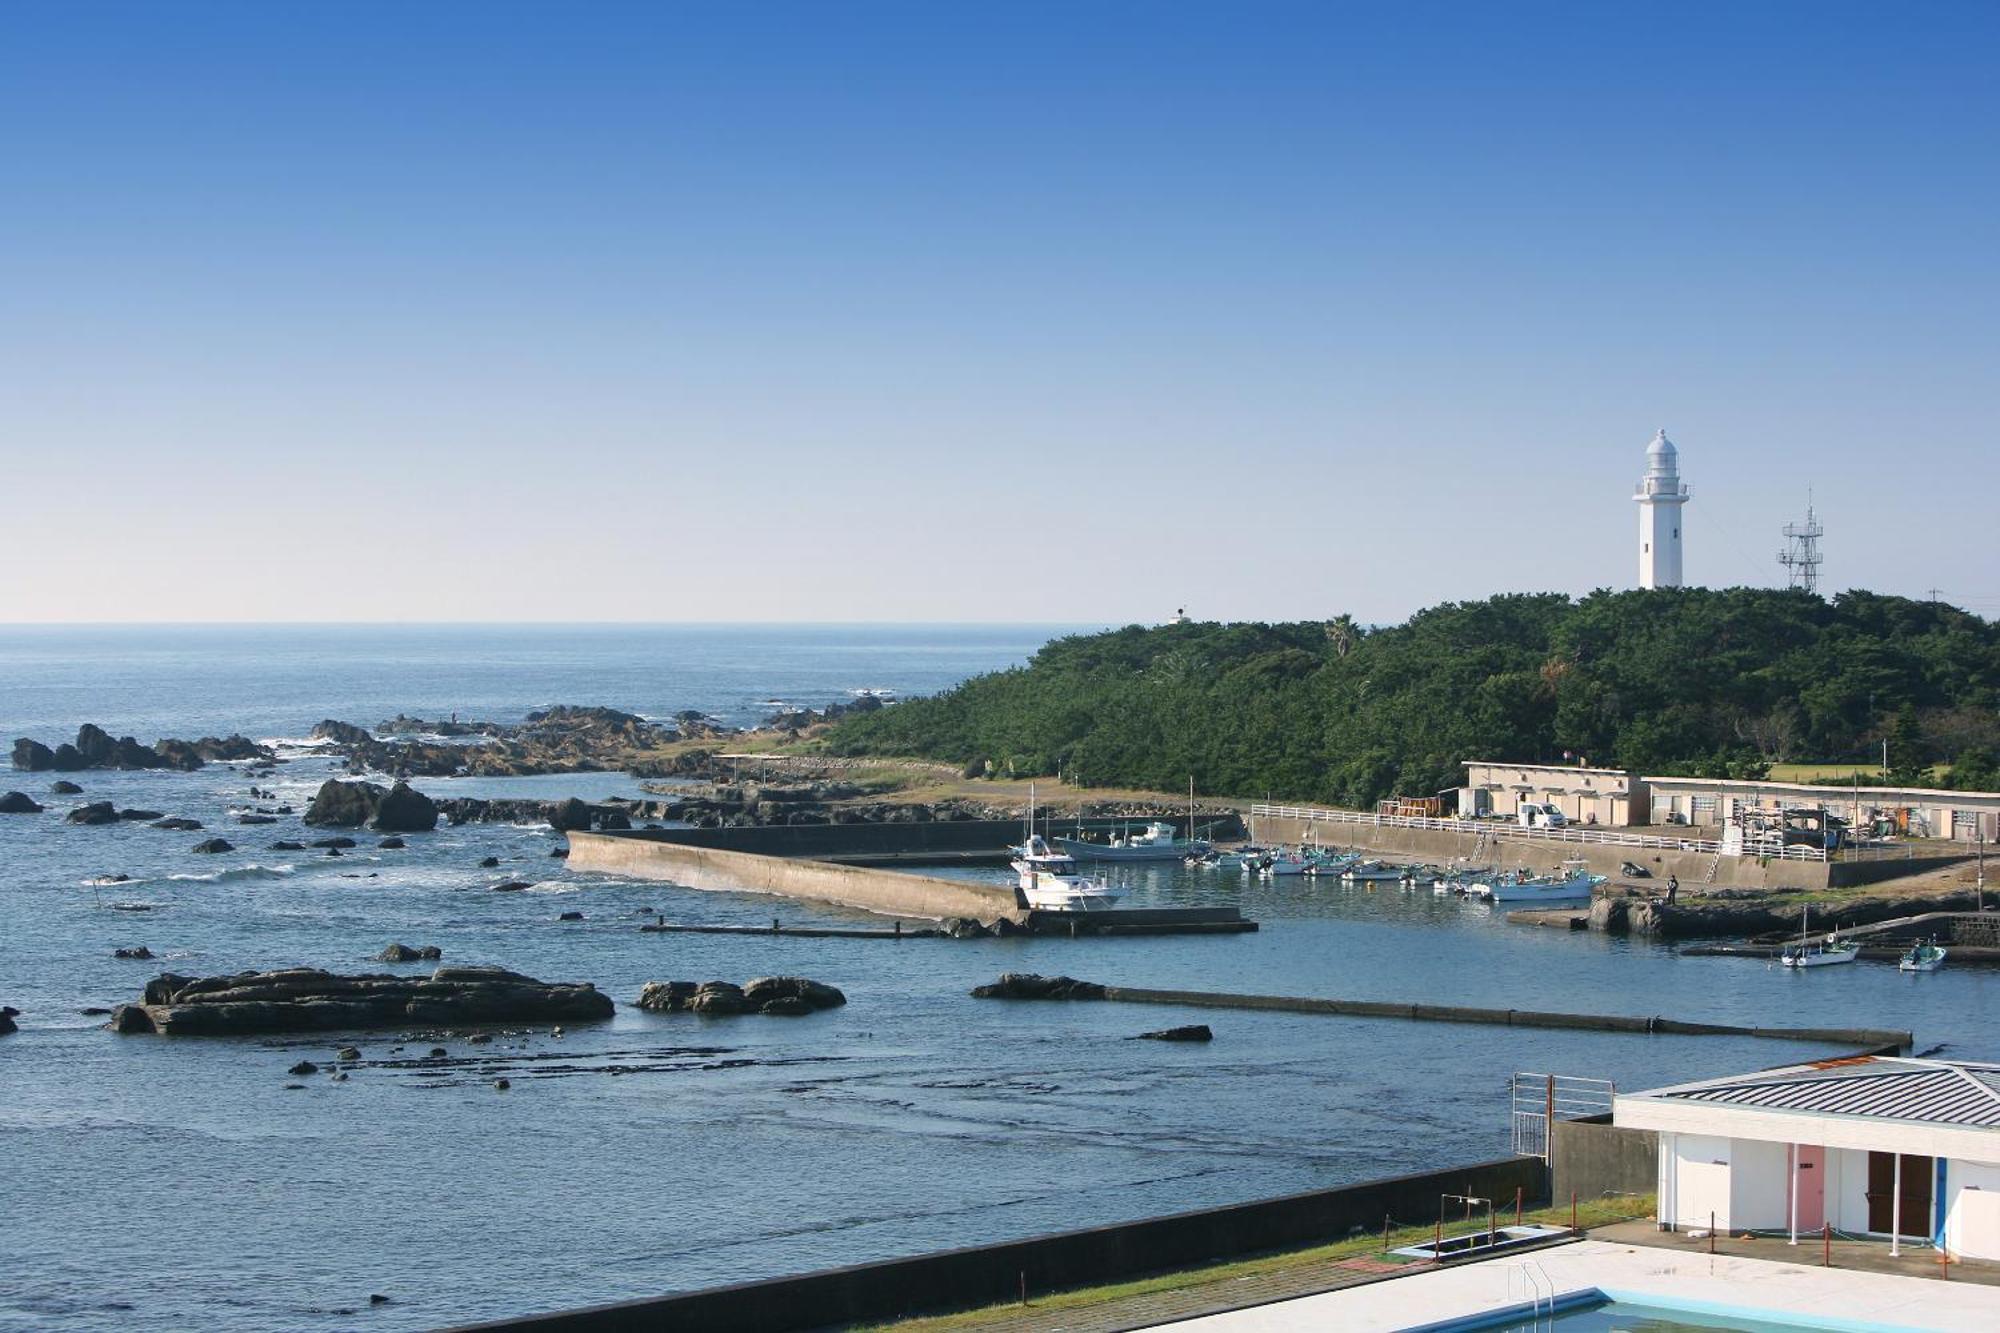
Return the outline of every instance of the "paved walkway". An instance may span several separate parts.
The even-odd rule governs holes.
[[[1746,1240],[1728,1236],[1716,1237],[1716,1254],[1819,1267],[1830,1248],[1832,1268],[1862,1272],[1892,1274],[1924,1280],[1944,1280],[2000,1287],[2000,1263],[1982,1260],[1954,1259],[1948,1267],[1940,1264],[1938,1251],[1921,1243],[1906,1242],[1899,1255],[1891,1257],[1887,1240],[1833,1240],[1829,1248],[1817,1234],[1802,1235],[1796,1247],[1783,1237],[1759,1237]],[[1684,1233],[1661,1232],[1650,1219],[1592,1228],[1591,1239],[1654,1247],[1685,1253],[1708,1253],[1708,1239],[1691,1239]]]
[[[1530,1281],[1559,1295],[1599,1290],[1621,1300],[1658,1303],[1741,1317],[1827,1320],[1836,1327],[1894,1333],[1987,1333],[2000,1328],[2000,1286],[1832,1268],[1592,1239],[1539,1252],[1426,1270],[1409,1277],[1177,1322],[1174,1333],[1305,1333],[1338,1328],[1343,1333],[1385,1333],[1497,1311],[1519,1303],[1525,1313]]]

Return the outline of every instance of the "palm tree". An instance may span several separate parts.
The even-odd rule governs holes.
[[[1344,659],[1351,651],[1363,633],[1351,615],[1344,613],[1325,623],[1325,632],[1338,658]]]

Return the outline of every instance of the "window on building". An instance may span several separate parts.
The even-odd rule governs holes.
[[[1692,821],[1699,823],[1714,823],[1717,809],[1717,798],[1713,796],[1696,795],[1691,798]]]

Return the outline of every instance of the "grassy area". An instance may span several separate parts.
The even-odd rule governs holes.
[[[1125,1282],[1038,1295],[1026,1307],[1042,1315],[1085,1309],[1134,1297],[1213,1286],[1271,1274],[1294,1272],[1301,1278],[1312,1276],[1312,1270],[1342,1259],[1364,1257],[1402,1261],[1386,1251],[1433,1238],[1432,1225],[1392,1229],[1385,1244],[1381,1233],[1356,1237],[1324,1245],[1152,1276]],[[974,1330],[994,1321],[1020,1317],[1022,1305],[1005,1304],[944,1315],[916,1318],[873,1327],[904,1333],[949,1333],[954,1330]],[[1577,1224],[1585,1229],[1653,1214],[1654,1200],[1649,1194],[1581,1203],[1577,1210]],[[1571,1219],[1569,1206],[1526,1211],[1522,1221],[1568,1226]],[[1484,1216],[1472,1225],[1447,1222],[1447,1236],[1477,1229]],[[1496,1223],[1512,1224],[1511,1213],[1496,1214]]]

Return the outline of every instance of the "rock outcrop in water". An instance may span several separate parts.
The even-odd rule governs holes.
[[[0,795],[0,813],[9,814],[24,814],[41,813],[45,808],[20,791],[9,791]]]
[[[494,1023],[595,1021],[612,1017],[613,1002],[588,983],[549,983],[495,967],[441,966],[428,977],[403,977],[380,974],[341,976],[312,968],[205,978],[163,974],[147,984],[142,1002],[117,1006],[108,1026],[117,1032],[171,1035],[245,1035],[418,1025],[441,1026]]]
[[[1174,1042],[1207,1042],[1213,1040],[1213,1032],[1207,1024],[1181,1026],[1141,1033],[1134,1039]]]
[[[440,811],[435,801],[400,781],[387,790],[376,784],[329,779],[322,785],[302,818],[307,825],[354,828],[366,825],[380,832],[399,833],[430,831],[436,827]]]
[[[386,946],[376,957],[377,961],[396,963],[437,960],[441,958],[441,950],[438,946],[430,945],[413,947],[397,942]]]
[[[800,1016],[846,1004],[845,993],[830,985],[802,977],[760,977],[739,986],[727,982],[657,981],[645,983],[636,1002],[637,1007],[657,1012],[688,1012],[720,1016],[748,1013],[759,1013],[774,1016]]]
[[[974,997],[1031,1000],[1101,1000],[1105,998],[1105,989],[1103,985],[1061,976],[1048,977],[1037,974],[1005,973],[995,983],[976,987],[971,993]]]
[[[12,1034],[18,1030],[14,1020],[19,1015],[21,1011],[11,1006],[0,1005],[0,1035]]]
[[[166,769],[193,771],[208,762],[274,758],[272,752],[237,734],[226,738],[204,737],[196,741],[162,739],[147,747],[130,736],[115,738],[94,723],[82,724],[73,743],[65,743],[53,749],[30,738],[18,738],[12,748],[13,767],[29,771],[78,771],[89,769],[143,770]]]

